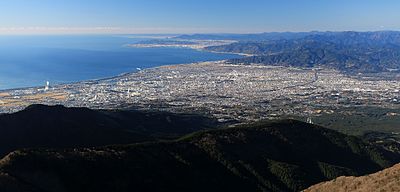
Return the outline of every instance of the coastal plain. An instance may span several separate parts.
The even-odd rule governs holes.
[[[346,75],[332,69],[324,68],[307,68],[253,65],[233,65],[223,61],[215,61],[157,67],[126,74],[112,78],[52,86],[47,90],[41,87],[21,89],[7,90],[0,93],[0,112],[5,113],[16,112],[32,104],[64,105],[71,107],[86,107],[94,109],[105,109],[132,108],[142,110],[158,110],[181,113],[198,113],[211,116],[222,122],[244,122],[285,117],[304,119],[313,117],[317,123],[319,118],[336,115],[354,115],[364,110],[363,107],[385,109],[383,116],[396,121],[399,119],[400,98],[400,81],[393,79],[369,79]]]

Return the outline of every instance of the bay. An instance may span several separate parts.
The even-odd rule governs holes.
[[[128,47],[125,45],[148,39],[140,36],[124,35],[91,35],[79,36],[75,35],[65,36],[0,36],[0,90],[44,85],[47,80],[52,84],[57,84],[110,77],[129,72],[134,72],[139,68],[143,69],[165,65],[181,64],[205,61],[211,61],[242,57],[234,54],[220,54],[190,49],[178,48],[134,48]]]

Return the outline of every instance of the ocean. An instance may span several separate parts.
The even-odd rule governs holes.
[[[114,35],[91,35],[79,36],[75,35],[65,36],[55,35],[53,36],[0,36],[0,90],[36,86],[42,86],[48,81],[52,84],[68,83],[85,80],[106,78],[129,72],[133,72],[140,68],[141,69],[167,65],[190,63],[204,61],[211,61],[242,57],[234,54],[221,54],[182,48],[134,48],[126,47],[125,45],[147,39],[149,37]]]

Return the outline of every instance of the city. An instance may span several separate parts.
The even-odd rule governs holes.
[[[222,121],[230,121],[234,120],[240,122],[274,118],[285,116],[294,116],[309,117],[335,113],[337,109],[349,106],[363,106],[399,109],[400,103],[400,83],[396,80],[371,80],[348,76],[334,70],[320,68],[312,69],[288,67],[253,65],[234,65],[228,64],[224,61],[175,65],[152,68],[107,79],[52,86],[47,90],[43,88],[32,88],[4,91],[0,93],[0,112],[7,113],[18,111],[29,105],[38,103],[52,105],[59,104],[72,107],[86,107],[94,109],[104,109],[133,108],[141,110],[155,109],[181,113],[199,113],[212,116]],[[397,115],[395,112],[390,115]]]

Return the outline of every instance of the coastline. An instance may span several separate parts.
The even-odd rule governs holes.
[[[237,43],[239,41],[231,40],[191,40],[173,39],[172,42],[145,42],[147,41],[131,44],[127,44],[123,46],[135,48],[181,48],[190,49],[212,53],[221,54],[230,54],[244,56],[248,57],[251,56],[256,56],[253,54],[242,53],[230,52],[226,52],[212,51],[205,49],[208,47],[219,46],[228,45],[233,43]],[[161,39],[164,40],[166,39]]]
[[[58,83],[56,83],[52,84],[54,82],[51,80],[49,80],[52,86],[57,86],[76,83],[80,82],[105,80],[115,78],[121,76],[125,74],[132,73],[139,71],[142,69],[152,68],[155,67],[167,65],[188,64],[193,63],[191,62],[179,62],[175,63],[171,63],[165,64],[165,63],[160,65],[156,64],[155,66],[151,64],[150,65],[146,64],[143,64],[143,66],[136,67],[132,67],[133,70],[123,71],[119,73],[96,78],[89,78],[85,79],[68,81],[69,80],[63,80]],[[209,51],[202,49],[189,48],[177,47],[158,47],[161,48],[180,48],[189,50],[193,50],[199,52],[211,53],[215,54],[219,54],[222,55],[217,57],[217,60],[212,59],[213,56],[205,56],[205,60],[201,59],[202,56],[196,56],[200,58],[194,60],[200,60],[196,62],[209,61],[214,61],[226,60],[223,58],[218,58],[219,57],[224,57],[223,54],[227,55],[225,58],[233,57],[234,55],[241,56],[243,55],[232,53],[221,53]],[[43,81],[43,85],[36,83],[33,85],[10,87],[10,86],[2,88],[0,88],[0,93],[5,92],[20,90],[27,89],[37,89],[41,88],[45,86],[45,81]],[[180,52],[178,49],[177,51],[173,51],[176,52]],[[182,53],[186,55],[186,52]],[[150,66],[146,68],[146,65]],[[191,54],[193,53],[188,53]],[[6,83],[8,82],[3,82]]]
[[[210,62],[215,63],[222,63],[226,61],[226,58],[221,60],[216,60],[202,61],[187,63],[180,63],[156,66],[154,67],[145,68],[142,70],[138,70],[125,72],[115,75],[102,78],[89,79],[70,82],[62,83],[51,85],[49,89],[45,91],[45,85],[41,86],[36,86],[20,87],[0,90],[0,113],[8,113],[15,112],[21,110],[27,106],[31,104],[43,104],[54,105],[61,104],[67,106],[74,106],[78,107],[82,106],[82,104],[76,105],[72,104],[69,105],[67,100],[72,96],[73,97],[75,92],[79,92],[78,87],[85,85],[92,85],[101,84],[102,82],[115,81],[119,79],[123,79],[124,77],[131,76],[137,73],[145,72],[155,70],[162,68],[174,67],[178,67],[185,65],[193,65],[201,63],[206,63]],[[195,50],[195,51],[219,54],[227,54],[234,55],[243,56],[243,54],[237,53],[227,53],[208,51],[203,48],[199,49],[200,48],[183,47],[175,46],[172,48],[179,48]],[[83,104],[83,107],[84,106],[89,104]]]

